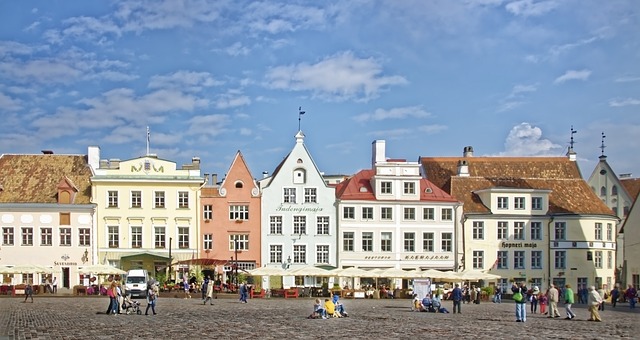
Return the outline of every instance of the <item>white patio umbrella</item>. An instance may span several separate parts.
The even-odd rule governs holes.
[[[279,267],[262,267],[258,268],[248,271],[248,274],[252,276],[287,276],[291,275],[290,272],[278,266]]]
[[[305,266],[288,271],[288,275],[297,276],[323,277],[327,277],[336,275],[331,272],[331,271],[323,269],[319,267],[309,265]]]
[[[460,280],[460,277],[456,274],[458,273],[450,272],[446,272],[434,269],[426,269],[428,270],[419,271],[415,273],[420,276],[416,276],[418,277],[423,278],[430,278],[433,280],[432,281],[436,279],[445,280],[450,280],[455,281]]]
[[[457,273],[458,278],[461,280],[475,281],[480,280],[491,280],[500,279],[501,277],[502,276],[489,273],[487,273],[480,270],[478,270],[468,269],[461,272]]]
[[[5,265],[3,268],[0,268],[0,274],[32,274],[47,273],[51,273],[52,269],[43,266],[32,264],[25,264],[21,265],[18,265],[10,267]]]
[[[412,270],[413,271],[409,271],[398,268],[388,268],[378,273],[380,277],[382,277],[408,279],[416,278],[417,272]]]
[[[79,267],[79,273],[82,274],[108,275],[119,275],[126,274],[127,272],[118,268],[109,265],[101,264],[95,264],[97,265],[92,265]]]
[[[339,268],[331,270],[332,276],[345,277],[355,278],[356,277],[380,277],[378,273],[354,267],[348,268]]]

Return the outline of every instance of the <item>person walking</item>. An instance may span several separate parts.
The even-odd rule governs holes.
[[[636,290],[632,284],[628,284],[628,287],[625,293],[625,296],[629,303],[630,310],[631,309],[635,309],[637,291]]]
[[[572,306],[574,303],[575,299],[573,291],[570,285],[571,284],[567,284],[566,283],[564,292],[565,302],[566,315],[567,315],[565,319],[567,320],[571,320],[575,318],[576,316],[574,312],[572,310]]]
[[[208,284],[207,287],[206,292],[206,296],[203,302],[204,305],[206,305],[206,302],[209,301],[211,306],[212,304],[213,306],[213,284]]]
[[[455,314],[457,309],[458,314],[462,313],[461,312],[461,304],[463,299],[463,295],[462,291],[459,286],[459,284],[455,284],[455,287],[452,292],[453,308],[453,314]]]
[[[607,294],[603,288],[602,284],[601,286],[600,284],[599,287],[597,290],[598,293],[602,301],[600,305],[598,307],[598,311],[604,311],[605,307],[605,302],[607,298]],[[589,294],[590,296],[590,292],[589,290]]]
[[[538,301],[540,308],[540,313],[544,315],[548,314],[547,313],[547,309],[548,299],[546,294],[541,292],[538,295]]]
[[[547,295],[549,306],[549,318],[555,318],[560,317],[560,315],[558,309],[559,296],[559,292],[555,286],[554,284],[551,284]]]
[[[594,286],[589,287],[588,300],[588,308],[590,313],[590,317],[587,321],[593,321],[600,322],[602,321],[599,314],[598,310],[600,305],[603,304],[603,300],[599,293],[596,290]]]
[[[501,303],[502,293],[502,288],[498,287],[495,292],[494,299],[493,303]]]
[[[619,285],[617,284],[616,283],[613,289],[610,294],[611,296],[611,303],[613,308],[615,308],[618,300],[620,296]]]
[[[148,315],[149,309],[150,307],[154,316],[157,314],[155,308],[157,300],[157,293],[155,284],[148,283],[147,290],[147,306],[145,311],[145,315]]]
[[[185,294],[184,299],[186,299],[191,298],[190,291],[190,285],[187,279],[187,275],[183,276],[183,289]]]
[[[106,314],[110,314],[117,315],[117,310],[118,306],[117,299],[117,291],[116,287],[117,285],[115,281],[112,281],[110,285],[109,289],[107,289],[107,295],[109,296],[110,300],[109,308]]]
[[[241,303],[247,303],[248,293],[246,282],[242,282],[242,283],[239,288],[240,300]]]
[[[53,280],[52,284],[53,290],[53,294],[57,294],[57,288],[58,284],[57,277],[54,277]]]
[[[512,288],[513,296],[513,300],[515,301],[516,311],[515,309],[516,317],[516,322],[526,322],[526,304],[527,288],[524,282],[522,282],[519,287],[516,283],[513,284]]]
[[[206,300],[209,283],[210,281],[209,276],[206,276],[204,280],[201,288],[202,292],[202,299],[203,301]],[[205,303],[206,305],[206,302]]]
[[[31,300],[31,303],[33,303],[33,287],[31,283],[31,281],[28,281],[26,285],[24,290],[25,294],[25,298],[23,302],[24,303],[26,303],[28,298],[32,299]]]
[[[540,291],[538,286],[534,286],[532,290],[530,299],[531,305],[531,313],[536,315],[537,311]]]

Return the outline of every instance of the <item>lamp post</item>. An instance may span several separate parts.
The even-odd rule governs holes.
[[[239,243],[237,239],[234,242],[235,263],[235,285],[237,289],[238,283],[238,247]]]

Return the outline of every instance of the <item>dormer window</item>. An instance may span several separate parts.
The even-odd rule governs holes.
[[[235,184],[235,188],[243,188],[243,183],[240,181],[236,181]]]
[[[296,184],[305,184],[306,182],[306,173],[305,169],[300,168],[293,170],[293,183]]]

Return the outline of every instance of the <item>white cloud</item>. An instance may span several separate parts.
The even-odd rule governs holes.
[[[432,125],[426,125],[418,126],[417,129],[418,131],[427,133],[428,134],[434,134],[448,129],[448,127],[444,125],[434,124]]]
[[[626,98],[624,99],[618,98],[614,99],[609,100],[609,106],[612,107],[622,107],[627,106],[640,105],[640,99],[632,98]]]
[[[240,128],[239,132],[240,134],[240,135],[244,136],[248,136],[252,135],[252,133],[251,129],[245,128]]]
[[[250,50],[251,49],[245,46],[240,42],[237,42],[224,49],[224,52],[232,56],[241,56],[239,55],[245,56],[249,54]]]
[[[640,81],[640,76],[622,76],[615,79],[615,82],[633,82]]]
[[[387,86],[407,84],[407,80],[400,76],[383,76],[381,64],[372,58],[356,58],[352,52],[347,51],[328,57],[314,64],[304,63],[287,66],[280,66],[269,69],[266,75],[267,82],[266,86],[270,88],[293,91],[311,91],[315,97],[327,100],[342,101],[353,99],[360,101],[367,101],[377,97]]]
[[[188,121],[189,126],[188,131],[189,135],[200,136],[207,136],[214,137],[228,131],[227,127],[231,124],[232,121],[230,115],[220,114],[213,114],[209,115],[203,115],[191,117]]]
[[[559,77],[554,80],[554,83],[557,84],[563,83],[570,80],[580,80],[584,81],[588,79],[591,74],[591,70],[568,70],[570,71],[566,71],[563,75]]]
[[[158,75],[151,77],[148,87],[153,89],[158,88],[176,88],[196,92],[201,90],[205,87],[210,87],[222,85],[225,82],[217,80],[208,72],[196,72],[181,70],[168,75]]]
[[[529,93],[536,92],[538,87],[538,84],[519,84],[514,86],[509,94],[504,98],[500,102],[497,109],[497,112],[504,112],[512,110],[524,104],[526,102],[522,99]]]
[[[389,110],[381,109],[377,109],[372,113],[364,113],[353,117],[354,120],[360,122],[373,121],[377,121],[389,119],[403,119],[411,117],[414,118],[424,118],[430,116],[430,113],[426,112],[419,106],[415,106],[411,107],[406,107],[394,108]]]
[[[0,112],[7,111],[17,111],[22,109],[23,107],[20,100],[12,98],[0,92]]]
[[[562,146],[555,144],[549,140],[542,137],[542,131],[539,127],[535,127],[525,122],[513,127],[506,138],[505,145],[505,151],[500,153],[500,156],[538,156],[557,155],[562,148]]]
[[[526,17],[531,16],[539,16],[547,13],[558,7],[559,3],[556,1],[550,0],[544,1],[524,0],[517,0],[509,3],[505,5],[505,9],[509,12],[517,16],[522,16]]]
[[[219,109],[226,109],[234,107],[245,106],[251,104],[251,100],[248,96],[235,93],[231,92],[224,94],[219,94],[215,100],[215,107]]]

